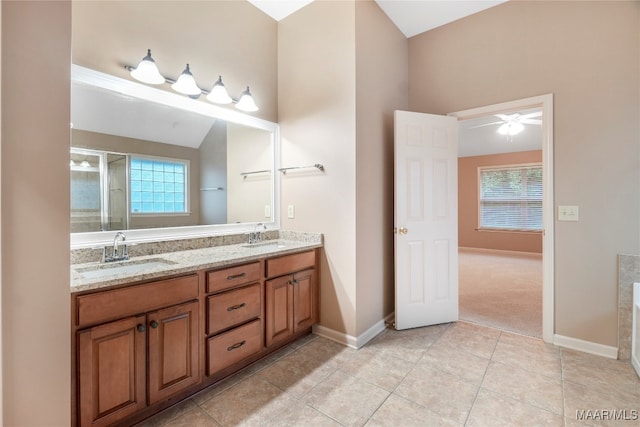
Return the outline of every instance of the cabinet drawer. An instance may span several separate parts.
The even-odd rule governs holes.
[[[231,291],[214,295],[207,298],[207,330],[208,334],[212,334],[260,316],[261,312],[261,287],[259,283]]]
[[[208,374],[210,375],[260,351],[262,347],[261,321],[257,320],[207,340],[208,352]]]
[[[275,277],[309,268],[313,268],[315,265],[315,250],[301,253],[294,254],[272,259],[266,260],[266,277]]]
[[[257,281],[260,279],[260,262],[257,262],[249,264],[227,268],[221,270],[211,271],[207,273],[207,293],[223,290],[232,287]]]
[[[198,279],[197,274],[173,279],[164,280],[112,290],[98,292],[77,297],[78,316],[76,320],[79,327],[118,319],[185,302],[198,297]]]

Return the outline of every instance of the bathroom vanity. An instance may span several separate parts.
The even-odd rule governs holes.
[[[252,245],[234,244],[136,257],[121,263],[86,263],[72,266],[71,307],[72,356],[72,420],[79,426],[131,425],[219,381],[310,332],[312,325],[318,321],[318,255],[322,242],[319,234],[317,239],[297,240],[269,240]]]

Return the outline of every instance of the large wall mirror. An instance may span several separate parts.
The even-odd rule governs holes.
[[[279,130],[278,124],[79,66],[72,65],[71,117],[72,121],[70,160],[71,178],[71,246],[76,248],[108,244],[117,231],[125,230],[129,240],[146,241],[210,235],[248,230],[261,222],[274,229],[279,226]]]

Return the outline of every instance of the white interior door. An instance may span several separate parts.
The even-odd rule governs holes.
[[[403,111],[395,111],[395,195],[394,206],[395,226],[395,329],[405,329],[454,321],[458,320],[458,262],[457,165],[458,138],[457,118]]]

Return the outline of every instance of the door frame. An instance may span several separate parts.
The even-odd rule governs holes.
[[[460,121],[490,115],[532,108],[540,108],[542,112],[542,148],[543,170],[543,236],[542,243],[543,267],[542,335],[545,342],[552,343],[554,335],[555,315],[554,297],[555,291],[554,256],[554,226],[555,222],[553,144],[553,93],[490,105],[449,113],[447,115],[455,117]]]

